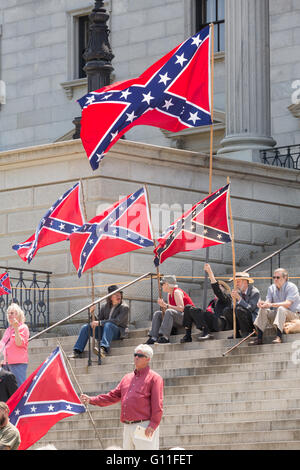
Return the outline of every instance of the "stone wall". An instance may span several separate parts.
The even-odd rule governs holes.
[[[136,190],[144,184],[148,187],[154,226],[156,233],[166,228],[181,211],[205,197],[208,191],[208,158],[198,153],[124,141],[119,141],[105,158],[99,171],[92,172],[80,141],[71,141],[0,153],[0,265],[46,270],[52,271],[51,287],[59,290],[51,289],[51,321],[58,320],[91,302],[91,275],[89,271],[78,278],[69,253],[68,242],[63,242],[41,249],[28,267],[11,248],[13,244],[24,241],[33,233],[40,219],[56,199],[81,178],[83,185],[88,220],[95,216],[101,208]],[[300,209],[299,204],[300,194],[299,173],[289,170],[216,157],[214,161],[212,187],[213,191],[226,184],[228,176],[231,181],[231,199],[234,224],[236,259],[244,264],[254,252],[250,265],[261,259],[265,250],[271,248],[274,243],[285,244],[287,237],[293,237],[299,234]],[[154,269],[152,249],[145,249],[119,256],[103,262],[95,268],[94,275],[96,290],[97,298],[105,293],[107,283],[125,283]],[[161,274],[173,273],[177,275],[181,286],[195,295],[200,303],[201,290],[197,288],[203,275],[203,263],[205,259],[205,249],[193,252],[179,254],[161,264]],[[131,305],[131,320],[150,318],[150,281],[143,281],[126,291],[126,297]],[[210,261],[216,273],[221,274],[231,273],[232,254],[231,245],[210,248]],[[157,286],[154,282],[154,299],[157,299]]]

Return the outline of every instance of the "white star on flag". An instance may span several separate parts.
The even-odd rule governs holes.
[[[166,72],[164,75],[160,74],[159,73],[160,79],[158,83],[164,83],[165,86],[169,80],[170,80],[172,79],[168,77],[168,73]]]
[[[193,124],[195,124],[197,120],[202,120],[198,117],[198,113],[197,112],[193,113],[190,112],[189,115],[190,113],[190,118],[189,116],[188,121],[193,121]]]
[[[163,108],[166,108],[168,110],[170,106],[174,106],[173,101],[172,103],[172,98],[169,99],[171,100],[165,100],[165,105],[164,103]]]
[[[148,105],[150,105],[150,101],[154,99],[154,98],[155,97],[151,96],[151,92],[150,90],[148,94],[143,94],[144,100],[143,98],[142,102],[147,102]]]
[[[188,61],[187,60],[184,56],[184,53],[183,53],[179,56],[180,55],[176,55],[177,61],[176,60],[175,64],[180,63],[181,66],[183,66],[184,62]]]

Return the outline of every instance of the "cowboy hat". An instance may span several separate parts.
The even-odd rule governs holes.
[[[235,278],[236,280],[240,279],[242,280],[246,280],[250,283],[254,283],[254,280],[251,278],[250,277],[248,273],[246,272],[238,272],[235,274]],[[228,281],[233,281],[233,278],[232,278]]]
[[[112,293],[116,290],[120,288],[116,285],[111,285],[109,286],[108,287],[108,293]],[[122,291],[118,291],[122,294],[124,292]]]

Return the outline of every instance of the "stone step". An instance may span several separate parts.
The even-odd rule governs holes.
[[[276,442],[280,443],[289,441],[300,440],[300,430],[272,430],[268,432],[260,431],[221,433],[199,434],[180,434],[180,446],[184,447],[188,446],[209,445],[216,445],[218,442],[218,447],[224,444],[236,445],[252,443],[253,442],[259,442],[262,444],[270,442]],[[161,436],[160,443],[161,448],[169,448],[173,446],[174,442],[178,442],[178,437],[175,435],[171,435],[167,436]]]
[[[244,412],[217,414],[195,414],[181,415],[179,414],[163,416],[160,427],[163,433],[170,433],[170,426],[181,425],[185,425],[194,426],[194,424],[205,426],[205,432],[212,432],[218,429],[222,431],[235,429],[255,427],[256,430],[295,429],[299,429],[300,409],[293,409],[291,410],[280,410],[262,411],[261,413],[253,412]],[[90,419],[87,414],[65,419],[58,422],[49,432],[66,430],[70,432],[74,429],[94,429]],[[97,430],[121,427],[123,426],[119,417],[110,417],[105,415],[96,417],[94,413],[90,407]]]
[[[160,449],[169,449],[175,446],[179,446],[185,448],[196,449],[202,447],[219,449],[230,446],[231,449],[239,448],[243,448],[247,449],[251,446],[258,444],[260,449],[274,448],[275,443],[280,450],[284,445],[287,450],[292,442],[300,442],[300,430],[272,430],[268,432],[262,431],[250,431],[240,432],[220,433],[198,434],[194,433],[182,434],[170,434],[167,436],[160,436]],[[61,432],[59,436],[55,437],[49,433],[39,442],[39,445],[54,442],[58,449],[64,450],[73,449],[81,450],[94,449],[100,449],[102,444],[104,449],[110,446],[117,446],[122,447],[122,431],[120,427],[115,433],[115,436],[105,437],[101,437],[101,443],[90,433],[90,437],[82,437],[83,433],[79,433],[79,437],[76,439],[77,432],[68,440],[65,439],[65,433]],[[39,446],[36,444],[32,449]]]
[[[206,414],[237,412],[248,412],[254,411],[259,412],[268,411],[276,409],[281,410],[300,407],[300,399],[283,399],[278,399],[269,400],[245,401],[224,402],[210,403],[204,403],[184,404],[180,406],[180,414],[202,413]],[[169,414],[174,415],[178,410],[178,405],[167,405],[164,408],[165,415]]]
[[[206,445],[197,445],[193,444],[192,446],[187,445],[183,448],[186,450],[219,451],[244,450],[248,450],[261,451],[261,450],[268,451],[285,451],[300,450],[300,441],[288,441],[286,442],[268,442],[266,443],[256,442],[237,444],[234,443],[230,444]]]
[[[228,381],[227,377],[235,381],[239,381],[247,379],[248,373],[252,377],[260,376],[266,378],[270,375],[275,374],[275,377],[288,378],[292,375],[294,377],[300,377],[300,368],[291,361],[274,361],[258,363],[250,363],[226,365],[214,366],[202,366],[201,360],[185,360],[177,361],[176,368],[172,361],[164,361],[153,365],[153,369],[160,374],[163,378],[167,378],[188,375],[197,375],[205,378],[205,383],[215,381],[216,376],[221,378],[220,382]],[[101,367],[100,371],[95,368],[90,368],[86,374],[76,374],[79,383],[95,383],[99,384],[107,382],[109,380],[120,380],[125,373],[133,371],[133,364],[121,364],[120,367]]]
[[[292,431],[299,432],[300,420],[293,420],[284,420],[271,422],[267,421],[259,421],[238,423],[226,422],[228,423],[199,424],[195,423],[191,424],[184,424],[168,425],[163,423],[160,427],[160,440],[166,439],[171,436],[201,435],[201,439],[208,438],[212,435],[221,433],[225,435],[235,433],[251,433],[264,432],[269,433],[271,432],[282,431],[283,434]],[[101,438],[111,438],[118,439],[123,431],[123,424],[119,422],[113,427],[112,422],[107,426],[97,427]],[[72,432],[70,439],[80,439],[83,435],[92,437],[94,433],[94,429],[92,424],[84,420],[83,426],[76,426],[68,430]],[[67,430],[59,428],[53,429],[49,431],[48,439],[55,441],[59,441],[64,438]]]
[[[204,369],[203,374],[206,369],[210,372],[221,369],[228,372],[234,370],[238,367],[244,371],[251,370],[259,371],[265,368],[264,364],[271,364],[269,368],[274,368],[285,367],[284,364],[288,364],[288,367],[297,367],[297,364],[293,361],[292,350],[281,354],[278,352],[273,354],[253,354],[236,356],[218,357],[199,357],[196,351],[192,351],[185,354],[176,355],[172,355],[172,361],[168,360],[153,360],[151,367],[155,370],[168,369],[172,369],[173,360],[181,368],[188,368],[200,367]],[[101,376],[103,378],[105,374],[123,372],[126,370],[131,371],[133,367],[133,363],[132,356],[121,356],[118,362],[105,361],[99,366],[96,361],[92,367],[88,367],[85,361],[81,360],[75,368],[72,363],[72,369],[78,377],[86,374],[93,375],[95,379]],[[39,366],[39,361],[35,364],[31,362],[28,371],[29,374]],[[169,355],[162,355],[165,357]]]
[[[270,391],[281,389],[283,390],[290,389],[300,389],[300,379],[292,379],[290,380],[270,380],[230,383],[222,383],[222,393],[227,392],[236,393],[259,390]],[[195,384],[193,385],[189,384],[181,385],[176,383],[182,380],[180,378],[177,382],[175,379],[173,385],[165,385],[164,390],[164,396],[190,394],[207,394],[218,393],[220,390],[220,384]]]

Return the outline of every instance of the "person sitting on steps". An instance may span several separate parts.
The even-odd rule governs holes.
[[[175,275],[167,275],[162,278],[161,283],[163,292],[168,294],[167,303],[161,298],[158,299],[158,305],[165,311],[164,315],[161,310],[156,311],[153,316],[151,329],[149,333],[149,338],[145,344],[154,344],[155,342],[162,343],[170,343],[170,337],[173,325],[182,325],[183,321],[184,309],[186,305],[190,305],[195,306],[188,294],[178,287]]]
[[[195,324],[196,328],[203,331],[197,338],[197,340],[201,341],[214,338],[212,332],[222,331],[226,329],[226,319],[224,316],[225,309],[231,309],[232,300],[231,302],[230,287],[222,280],[217,281],[210,265],[207,262],[204,266],[204,271],[208,274],[211,284],[212,289],[216,297],[211,301],[205,311],[200,308],[190,306],[186,306],[184,310],[184,316],[183,325],[186,330],[185,336],[179,341],[182,343],[191,342],[192,338],[191,333],[193,324]]]
[[[80,358],[88,341],[89,335],[93,335],[93,328],[95,328],[95,338],[99,339],[100,334],[100,354],[103,359],[109,351],[111,342],[111,341],[120,339],[125,336],[125,331],[128,326],[129,316],[129,307],[123,300],[123,292],[121,291],[114,294],[113,292],[119,288],[115,285],[108,286],[108,293],[111,294],[107,299],[106,303],[101,305],[98,319],[88,324],[83,325],[73,349],[73,354],[69,357],[74,358]]]
[[[258,306],[257,306],[260,296],[259,290],[253,286],[254,281],[247,272],[237,272],[235,276],[236,282],[236,289],[233,289],[231,293],[232,299],[236,300],[235,314],[236,316],[236,337],[238,338],[245,337],[252,333],[254,328],[253,324],[256,318],[258,311]],[[227,329],[233,329],[233,309],[226,310],[225,315],[227,323]],[[229,339],[234,338],[231,335]]]
[[[274,271],[273,277],[274,283],[268,288],[266,300],[258,302],[259,312],[254,324],[257,331],[257,338],[249,342],[249,345],[258,345],[263,343],[263,333],[267,326],[272,325],[276,327],[277,335],[273,342],[275,344],[280,344],[282,341],[282,335],[285,322],[300,318],[300,297],[298,289],[296,285],[288,280],[288,271],[282,268],[279,268]]]

